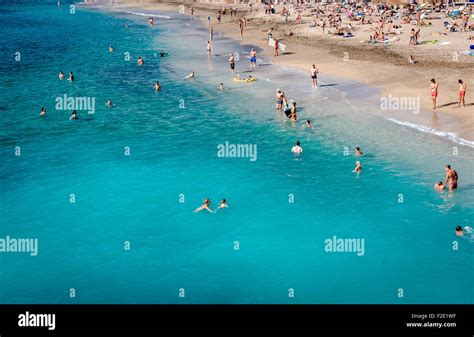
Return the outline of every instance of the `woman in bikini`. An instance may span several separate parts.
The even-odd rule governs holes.
[[[432,107],[434,111],[436,108],[436,104],[438,93],[438,84],[434,78],[432,78],[431,81],[430,88],[432,100]]]
[[[466,83],[461,79],[459,79],[458,82],[460,86],[459,89],[459,98],[458,107],[462,106],[460,105],[462,104],[464,108],[465,106],[465,99],[466,87]]]

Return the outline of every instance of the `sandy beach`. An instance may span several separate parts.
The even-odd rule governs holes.
[[[302,11],[301,23],[297,24],[291,11],[286,23],[284,16],[277,14],[265,14],[264,9],[254,7],[252,11],[246,5],[232,5],[239,9],[237,17],[223,14],[220,24],[216,18],[217,10],[224,8],[222,4],[193,3],[194,16],[208,26],[208,16],[211,16],[211,25],[215,32],[219,32],[244,44],[254,45],[262,48],[264,56],[281,65],[299,68],[309,73],[310,65],[315,63],[319,69],[318,73],[357,80],[367,85],[381,89],[380,95],[384,97],[418,97],[423,113],[432,114],[430,90],[430,79],[435,78],[439,84],[439,95],[433,121],[444,115],[448,117],[449,122],[426,124],[425,126],[438,130],[455,133],[458,137],[470,141],[474,140],[473,116],[474,112],[474,101],[470,92],[470,79],[474,78],[474,57],[460,53],[468,49],[472,42],[467,39],[474,32],[448,32],[443,26],[442,14],[436,13],[426,16],[430,26],[421,27],[420,45],[408,46],[410,30],[417,27],[416,22],[403,25],[401,29],[396,29],[389,43],[368,44],[369,37],[376,27],[376,23],[361,25],[357,23],[343,21],[343,27],[350,23],[354,37],[344,38],[340,36],[323,34],[321,27],[310,28],[311,16],[308,9]],[[166,3],[125,1],[119,4],[114,4],[115,8],[144,8],[152,10],[179,11],[180,3]],[[286,52],[277,57],[273,57],[273,48],[268,46],[266,32],[273,27],[273,36],[287,46]],[[467,83],[466,106],[458,109],[458,79],[464,79]],[[247,20],[243,38],[240,37],[238,21],[244,16]],[[191,15],[191,4],[185,4],[185,14]],[[411,54],[416,58],[416,64],[409,64],[408,58]],[[276,13],[281,12],[282,6],[276,6]]]

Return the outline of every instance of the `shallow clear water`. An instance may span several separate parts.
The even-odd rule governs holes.
[[[39,256],[0,252],[0,303],[473,303],[473,242],[467,237],[454,236],[455,225],[472,226],[474,211],[473,149],[390,122],[380,116],[372,102],[376,91],[352,81],[322,76],[323,87],[312,91],[306,74],[262,60],[254,74],[258,81],[248,84],[234,83],[226,61],[230,51],[248,52],[251,48],[215,34],[215,56],[209,60],[206,54],[207,29],[191,19],[169,12],[170,19],[157,18],[158,24],[150,29],[141,15],[78,8],[74,16],[54,2],[0,2],[1,38],[0,90],[0,238],[38,238]],[[96,98],[96,113],[79,112],[79,121],[68,121],[70,111],[55,111],[55,98],[64,95]],[[299,122],[293,124],[274,111],[275,88],[281,88],[299,103]],[[365,254],[325,252],[325,240],[332,237],[365,239]],[[257,144],[257,160],[217,157],[217,146],[226,142],[237,144]],[[434,192],[432,185],[444,177],[443,165],[448,162],[455,167],[461,177],[459,190],[451,194]],[[221,198],[226,198],[231,208],[214,213],[192,213],[205,197],[210,197],[214,209]],[[360,177],[351,172],[357,159],[351,153],[357,144],[369,155],[361,159],[364,169]],[[57,80],[58,70],[73,71],[77,80],[72,83]],[[297,158],[289,152],[296,139],[301,141],[305,152]],[[250,70],[243,53],[237,71]],[[306,117],[316,125],[312,130],[301,128]],[[156,94],[152,84],[158,79],[164,88]],[[194,81],[182,80],[192,70],[198,75]],[[37,116],[42,105],[49,111],[45,119]],[[137,56],[145,57],[145,67],[136,66]],[[111,110],[104,106],[109,97],[117,105]],[[70,299],[68,289],[75,288],[77,297]],[[155,54],[162,49],[170,54],[165,58]],[[295,290],[295,298],[288,298],[288,288]],[[185,298],[179,298],[179,288],[185,288]],[[124,250],[124,241],[130,241],[131,250]],[[397,297],[399,287],[404,289],[404,298]],[[21,62],[15,62],[14,55],[21,52]],[[131,53],[131,61],[124,61],[125,52]],[[124,148],[130,147],[131,156],[124,156]],[[76,203],[70,204],[70,194],[75,193]],[[15,147],[21,147],[21,156],[15,156]],[[453,241],[458,241],[459,250],[452,250]],[[107,51],[109,44],[115,47],[114,54]],[[350,155],[344,155],[344,147],[350,148]],[[227,89],[218,91],[220,81]],[[240,249],[234,250],[235,241],[239,241]]]

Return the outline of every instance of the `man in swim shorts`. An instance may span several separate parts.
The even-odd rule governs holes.
[[[449,180],[449,190],[451,191],[455,189],[457,189],[458,177],[458,176],[457,172],[453,169],[451,167],[448,163],[445,167],[446,175],[444,185],[447,186]]]
[[[432,100],[432,106],[433,110],[436,109],[436,104],[438,93],[438,84],[434,78],[432,78],[431,81],[430,88]]]
[[[464,108],[465,106],[465,99],[466,87],[466,83],[461,79],[458,80],[459,86],[459,98],[458,107],[462,106],[460,105],[462,104]]]
[[[277,88],[276,101],[276,109],[278,110],[282,110],[284,95],[284,93],[278,89]]]
[[[229,64],[233,74],[235,73],[235,58],[233,53],[230,53],[229,58]]]
[[[252,67],[254,68],[256,67],[257,55],[257,54],[254,48],[253,47],[250,53],[250,65],[251,69]]]
[[[295,145],[291,150],[292,153],[296,154],[300,155],[303,151],[302,146],[301,148],[300,143],[298,140]]]
[[[316,64],[313,64],[310,70],[311,77],[312,81],[312,86],[315,88],[317,88],[317,78],[318,70],[315,65]]]

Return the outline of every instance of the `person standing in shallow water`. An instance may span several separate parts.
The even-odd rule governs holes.
[[[319,71],[318,70],[315,65],[316,64],[313,64],[310,70],[311,77],[312,81],[312,86],[315,88],[319,87],[318,86],[317,79],[317,75]]]
[[[235,57],[233,53],[230,53],[229,60],[229,64],[233,74],[235,74]]]
[[[448,163],[445,167],[446,175],[444,186],[449,186],[449,189],[451,191],[455,189],[457,189],[458,180],[458,176],[457,172],[453,169],[451,167]],[[449,185],[448,184],[449,181]]]

